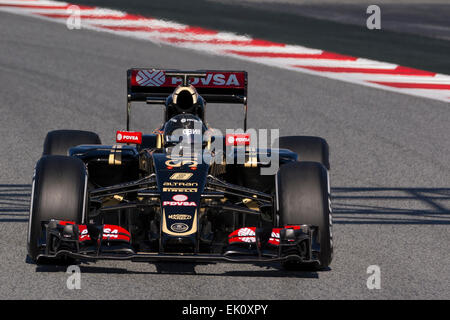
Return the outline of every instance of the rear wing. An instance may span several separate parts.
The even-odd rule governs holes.
[[[158,68],[132,68],[127,71],[127,130],[129,130],[129,120],[130,116],[131,102],[136,101],[151,103],[159,103],[164,104],[167,97],[174,91],[177,86],[190,84],[194,86],[199,95],[203,97],[208,103],[220,103],[243,104],[245,117],[244,122],[244,130],[246,130],[247,114],[247,94],[248,76],[246,71],[208,70],[187,71],[175,70],[165,70]]]
[[[172,93],[177,86],[183,84],[183,77],[188,78],[188,83],[194,86],[197,91],[207,102],[214,103],[234,103],[245,104],[247,97],[247,71],[202,70],[194,71],[164,70],[152,68],[145,69],[137,68],[127,70],[128,98],[129,101],[147,101],[147,98],[156,98],[165,99]]]

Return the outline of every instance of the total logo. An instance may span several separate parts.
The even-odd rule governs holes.
[[[174,195],[172,198],[173,201],[163,201],[163,206],[189,206],[194,207],[198,205],[196,203],[192,201],[188,201],[188,196],[180,194],[176,194],[178,195]]]

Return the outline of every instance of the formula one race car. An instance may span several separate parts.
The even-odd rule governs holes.
[[[45,139],[42,158],[36,163],[33,180],[27,244],[29,257],[36,262],[55,263],[62,260],[93,261],[103,259],[128,260],[146,262],[171,261],[187,261],[199,263],[231,262],[261,264],[278,261],[286,268],[295,268],[306,264],[322,269],[331,263],[333,251],[329,175],[328,143],[320,137],[300,136],[281,137],[268,147],[255,144],[256,136],[247,132],[247,73],[243,71],[183,71],[148,69],[128,69],[127,131],[116,131],[116,145],[102,145],[97,133],[75,130],[58,130],[49,132]],[[244,104],[244,127],[243,132],[223,135],[205,123],[205,111],[207,103]],[[164,105],[165,117],[163,125],[151,134],[130,131],[131,103],[136,101]]]

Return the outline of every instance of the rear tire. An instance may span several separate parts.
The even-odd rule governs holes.
[[[78,145],[87,144],[101,144],[101,140],[97,134],[93,132],[77,130],[56,130],[48,132],[44,142],[43,155],[62,155],[67,156],[70,148]]]
[[[318,227],[318,235],[316,239],[320,246],[319,260],[320,262],[319,268],[326,268],[332,262],[333,249],[331,225],[331,207],[330,202],[328,173],[325,167],[319,163],[315,162],[294,162],[281,166],[277,175],[277,195],[279,210],[279,226],[308,224]],[[296,265],[290,262],[282,265],[290,269]]]
[[[329,170],[330,169],[329,156],[329,148],[328,144],[325,139],[320,137],[310,136],[287,136],[279,138],[279,148],[288,149],[298,154],[298,161],[308,161],[319,162]]]
[[[40,252],[40,243],[43,235],[41,221],[48,221],[52,219],[70,221],[80,224],[84,222],[87,203],[87,172],[84,164],[80,159],[66,156],[44,156],[36,164],[32,188],[32,196],[31,200],[27,242],[28,254],[34,262]]]

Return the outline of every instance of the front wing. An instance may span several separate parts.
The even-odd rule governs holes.
[[[128,260],[140,262],[181,261],[212,263],[218,262],[247,263],[262,264],[272,262],[295,261],[303,263],[318,262],[311,247],[314,229],[307,225],[295,226],[288,226],[281,228],[266,229],[251,227],[241,228],[231,233],[228,238],[228,242],[221,253],[182,253],[142,252],[136,251],[131,244],[131,234],[122,227],[113,225],[79,225],[69,221],[51,220],[43,225],[45,231],[45,240],[42,244],[42,252],[36,259],[54,259],[69,257],[86,261],[105,260]]]

